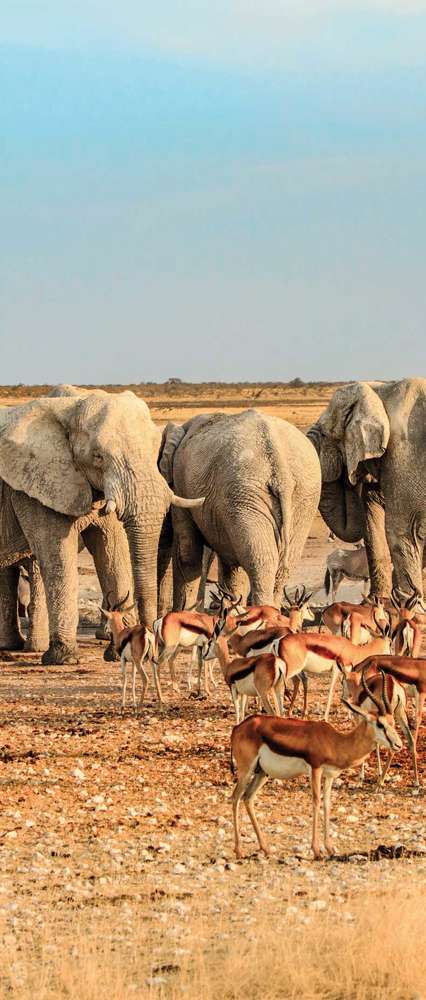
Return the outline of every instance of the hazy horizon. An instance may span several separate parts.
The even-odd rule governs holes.
[[[124,384],[180,378],[185,381],[335,381],[389,379],[422,374],[425,321],[425,83],[426,1],[366,0],[362,6],[348,1],[317,0],[302,5],[282,0],[219,2],[214,6],[167,0],[159,7],[123,0],[118,10],[106,11],[100,0],[76,0],[71,9],[59,1],[6,3],[0,30],[0,80],[2,267],[0,318],[2,337],[1,384]]]

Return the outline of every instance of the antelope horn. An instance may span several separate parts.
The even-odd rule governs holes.
[[[391,592],[391,602],[396,609],[399,610],[400,606],[400,600],[398,600],[398,592],[396,588],[393,588]]]
[[[380,702],[369,688],[365,679],[364,672],[362,672],[361,679],[362,685],[364,690],[367,695],[373,702],[377,708],[380,714],[382,714],[382,709],[383,707]]]
[[[380,672],[382,677],[382,697],[385,708],[388,714],[392,714],[392,710],[387,693],[386,686],[386,678],[385,673],[382,669]]]
[[[414,593],[406,602],[406,606],[405,604],[406,609],[411,611],[415,606],[418,602],[420,596],[417,591],[414,591]]]
[[[234,599],[234,595],[230,593],[226,590],[223,587],[219,582],[217,582],[217,586],[220,593],[222,594],[224,599],[226,598],[227,599],[231,601]]]
[[[130,591],[128,591],[125,597],[117,602],[112,610],[116,611],[118,610],[122,610],[124,605],[128,599],[130,594]]]
[[[288,603],[288,606],[291,606],[291,599],[288,594],[287,591],[286,587],[283,588],[283,593],[285,598]]]

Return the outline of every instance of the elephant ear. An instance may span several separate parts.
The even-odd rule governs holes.
[[[387,413],[379,396],[368,383],[361,382],[350,384],[337,390],[317,425],[323,435],[337,443],[345,461],[350,484],[356,485],[359,477],[357,473],[360,464],[370,459],[381,457],[384,453],[388,444],[390,431]]]
[[[158,466],[160,472],[168,484],[172,486],[173,480],[173,464],[175,452],[178,446],[185,436],[185,428],[173,422],[169,422],[164,429],[162,439],[160,450],[160,456]]]
[[[86,477],[75,467],[66,431],[68,411],[74,407],[76,400],[43,398],[9,409],[4,409],[0,414],[0,477],[14,489],[22,492],[39,501],[44,505],[60,513],[75,517],[81,516],[91,510],[92,490]]]

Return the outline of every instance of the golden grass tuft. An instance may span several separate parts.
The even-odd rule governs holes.
[[[393,895],[374,896],[367,891],[366,898],[321,909],[322,902],[280,908],[276,905],[254,904],[250,922],[250,900],[247,900],[248,920],[244,927],[228,917],[226,911],[206,917],[194,910],[185,917],[170,913],[153,922],[139,919],[137,905],[130,916],[116,906],[108,911],[70,911],[59,924],[53,915],[40,930],[4,935],[2,948],[1,995],[21,1000],[49,1000],[66,997],[81,1000],[120,1000],[129,997],[200,1000],[272,1000],[292,998],[343,1000],[412,1000],[426,996],[426,962],[424,948],[424,900],[419,890]]]

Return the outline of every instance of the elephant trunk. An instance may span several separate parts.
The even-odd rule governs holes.
[[[323,482],[321,492],[319,507],[320,512],[326,524],[338,538],[346,542],[355,543],[363,539],[365,526],[363,504],[355,490],[340,479],[335,482]]]
[[[203,499],[189,500],[178,497],[173,493],[160,473],[154,471],[149,478],[144,470],[130,474],[127,468],[125,478],[116,485],[110,478],[105,493],[107,499],[106,510],[110,511],[116,508],[118,515],[122,518],[127,535],[134,578],[134,593],[141,622],[150,626],[157,616],[157,567],[160,536],[163,529],[165,519],[171,504],[187,507],[201,506]]]
[[[131,516],[125,520],[125,525],[129,546],[133,572],[135,596],[141,623],[151,626],[157,615],[157,561],[159,540],[161,529],[161,525],[147,529],[144,524],[138,516]]]
[[[326,524],[339,539],[348,542],[357,542],[363,539],[365,524],[363,504],[355,488],[349,484],[343,459],[335,441],[331,440],[322,433],[321,420],[310,428],[307,436],[314,445],[320,459],[322,479],[322,484],[319,510]]]

